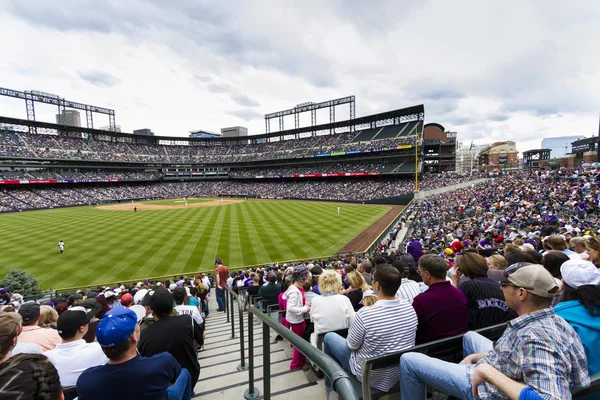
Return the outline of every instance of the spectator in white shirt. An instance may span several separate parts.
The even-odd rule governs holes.
[[[310,340],[312,345],[316,347],[317,343],[317,338],[319,334],[339,330],[348,329],[354,319],[355,313],[353,306],[348,297],[340,294],[342,287],[342,279],[341,275],[333,270],[326,270],[319,278],[319,288],[321,295],[313,298],[311,305],[310,318],[314,325],[314,331],[311,335]]]
[[[185,305],[186,299],[189,295],[187,292],[187,288],[181,286],[177,286],[173,291],[173,298],[176,304],[175,309],[179,315],[187,314],[191,316],[196,322],[199,326],[203,326],[203,319],[198,307],[190,305]]]
[[[108,360],[101,347],[98,342],[86,343],[83,337],[88,332],[90,319],[99,311],[99,308],[93,309],[87,309],[83,307],[77,306],[69,309],[60,315],[57,324],[57,330],[62,339],[62,343],[56,345],[55,349],[47,351],[43,354],[52,362],[59,374],[62,387],[70,386],[74,386],[82,372],[91,367],[107,364]]]
[[[392,264],[393,267],[397,269],[400,273],[401,277],[401,284],[396,294],[396,298],[404,300],[411,304],[416,296],[420,294],[420,287],[419,283],[409,279],[408,278],[410,271],[408,264],[402,260],[395,260]]]

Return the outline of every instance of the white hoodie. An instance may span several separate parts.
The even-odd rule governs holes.
[[[287,301],[286,312],[286,319],[289,323],[296,324],[300,323],[304,321],[304,314],[308,312],[308,308],[302,304],[302,294],[299,289],[296,285],[291,284],[282,297]]]

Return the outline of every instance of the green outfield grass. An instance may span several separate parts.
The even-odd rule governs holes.
[[[333,254],[386,213],[391,207],[341,204],[341,215],[336,214],[337,204],[329,203],[290,201],[248,201],[230,205],[136,212],[103,210],[89,207],[36,211],[0,215],[2,238],[0,242],[0,277],[4,277],[11,268],[24,269],[36,276],[44,289],[84,285],[212,269],[215,258],[220,257],[225,264],[231,267],[329,255]],[[60,255],[57,244],[60,239],[66,243],[65,253]]]

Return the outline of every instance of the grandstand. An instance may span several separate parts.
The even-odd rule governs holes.
[[[414,189],[412,182],[415,171],[415,148],[422,139],[424,108],[421,105],[344,121],[240,138],[184,138],[136,135],[3,117],[0,117],[0,211],[10,211],[142,198],[235,195],[266,197],[366,201],[388,197],[397,204],[407,204]],[[357,190],[386,188],[366,198],[326,194],[324,189],[343,188],[351,184]],[[109,193],[128,193],[131,197],[94,195],[90,197],[89,183]],[[158,182],[192,182],[191,190],[182,184],[165,191]],[[43,192],[34,187],[41,184],[45,185]],[[132,186],[124,190],[118,188]]]

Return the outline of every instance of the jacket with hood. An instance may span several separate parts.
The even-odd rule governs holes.
[[[283,299],[287,300],[286,316],[285,317],[287,321],[291,324],[298,324],[304,322],[304,314],[309,311],[305,305],[305,299],[303,290],[299,288],[294,284],[291,284],[284,294]]]
[[[554,307],[555,314],[565,319],[573,328],[578,334],[583,345],[588,362],[588,370],[590,375],[600,372],[600,316],[594,316],[577,300],[569,300],[571,301],[561,302]]]

